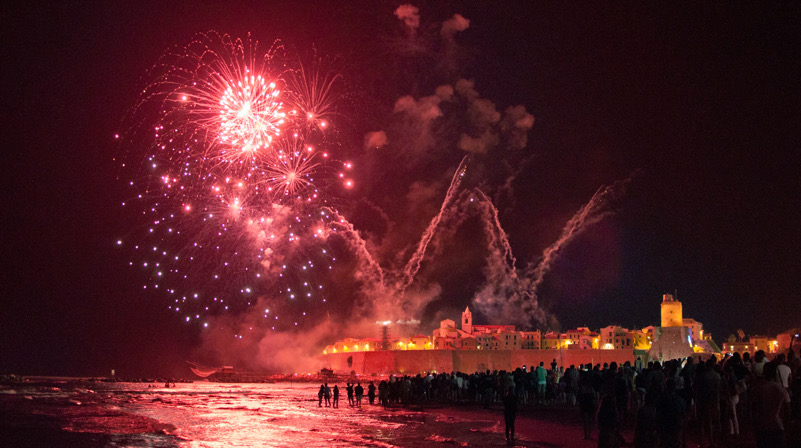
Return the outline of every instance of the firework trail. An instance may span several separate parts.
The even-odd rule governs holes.
[[[506,266],[515,266],[516,261],[509,243],[507,234],[502,227],[499,218],[497,209],[493,204],[490,198],[479,189],[475,189],[476,196],[479,200],[479,204],[484,207],[484,216],[490,218],[484,220],[485,230],[489,239],[489,246],[498,250],[501,256],[499,258]]]
[[[452,179],[438,214],[432,220],[422,236],[414,253],[404,268],[402,282],[399,287],[401,294],[412,283],[419,269],[426,250],[438,227],[446,211],[451,208],[458,189],[465,174],[468,158],[466,155],[460,163]]]
[[[486,268],[487,282],[484,288],[475,295],[473,301],[484,314],[494,321],[510,322],[530,327],[545,324],[548,317],[539,305],[537,291],[563,248],[590,226],[604,219],[613,213],[614,204],[624,192],[630,178],[598,189],[589,201],[576,212],[563,228],[559,238],[544,250],[539,262],[531,264],[521,272],[513,266],[515,261],[506,235],[497,219],[497,210],[485,195],[480,195],[483,213],[485,217],[485,230],[490,237],[490,251]]]
[[[453,212],[461,208],[466,201],[458,191],[466,171],[468,158],[464,157],[457,168],[444,198],[438,214],[434,216],[418,242],[415,251],[402,269],[394,270],[385,270],[375,259],[367,247],[367,243],[360,234],[346,218],[333,209],[326,209],[326,212],[334,218],[328,222],[328,228],[344,238],[351,250],[357,257],[359,263],[356,275],[366,283],[367,295],[373,300],[372,307],[376,310],[399,310],[407,308],[407,303],[403,298],[408,287],[414,282],[429,244],[437,234],[441,223],[453,220]],[[454,228],[458,228],[461,223],[454,223]],[[420,310],[411,310],[412,315]]]
[[[367,248],[366,242],[350,222],[336,211],[332,209],[325,209],[334,219],[329,222],[329,228],[333,230],[340,230],[339,235],[345,235],[349,246],[358,257],[360,264],[358,271],[358,275],[364,276],[368,280],[382,288],[385,286],[384,270],[374,258]]]
[[[614,203],[623,193],[629,180],[615,182],[611,185],[600,187],[586,204],[580,208],[566,224],[557,240],[544,250],[540,262],[526,269],[526,276],[532,277],[532,285],[535,290],[541,285],[544,276],[550,269],[554,261],[559,255],[562,249],[587,227],[597,223],[611,214]]]

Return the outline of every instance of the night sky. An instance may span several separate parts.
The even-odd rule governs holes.
[[[183,361],[198,358],[203,330],[169,311],[163,294],[141,290],[145,275],[127,266],[133,256],[115,244],[137,225],[136,216],[119,205],[130,195],[118,161],[138,151],[115,140],[147,80],[147,71],[169,47],[186,44],[195,34],[212,30],[269,44],[277,39],[301,53],[313,51],[335,61],[347,92],[339,106],[341,149],[358,167],[353,191],[332,193],[340,209],[367,236],[383,233],[384,250],[409,250],[439,208],[450,175],[466,153],[455,146],[459,117],[445,113],[423,153],[412,136],[420,134],[407,122],[398,125],[392,106],[398,98],[431,96],[436,86],[466,79],[501,112],[519,104],[536,118],[524,148],[502,154],[503,164],[485,155],[472,158],[471,182],[496,199],[500,218],[520,267],[537,259],[559,236],[563,226],[599,187],[628,180],[610,215],[586,230],[562,250],[538,291],[541,303],[564,329],[585,326],[596,329],[613,323],[636,329],[658,323],[661,294],[676,292],[686,315],[700,321],[718,342],[741,327],[747,333],[772,335],[801,323],[801,261],[799,147],[801,132],[801,7],[775,4],[662,7],[635,3],[517,4],[443,2],[415,2],[422,20],[414,45],[395,14],[400,2],[226,2],[217,6],[187,2],[45,6],[4,4],[2,8],[4,232],[0,334],[0,374],[105,375],[114,367],[123,376],[190,375]],[[440,318],[456,318],[483,281],[480,223],[469,221],[424,261],[421,276],[441,286],[441,294],[424,308],[422,331],[427,335]],[[439,25],[457,13],[470,20],[469,28],[455,34],[452,47],[440,42]],[[362,147],[365,133],[385,129],[397,136],[382,154]],[[346,299],[331,299],[330,309],[315,304],[317,315],[328,313],[347,319]],[[378,208],[397,226],[383,231],[367,210]],[[434,193],[415,206],[412,186]],[[499,188],[514,173],[509,189]]]

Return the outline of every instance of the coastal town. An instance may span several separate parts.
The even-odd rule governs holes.
[[[472,313],[467,306],[462,313],[459,325],[453,320],[446,319],[429,335],[420,334],[403,337],[391,335],[391,323],[380,323],[378,338],[345,338],[324,347],[322,359],[336,371],[338,366],[361,373],[391,373],[393,369],[406,372],[426,366],[420,364],[421,356],[404,357],[399,352],[418,351],[449,351],[462,359],[461,367],[512,368],[512,359],[533,359],[562,359],[561,364],[575,364],[587,361],[610,360],[621,362],[643,362],[685,358],[692,355],[720,358],[726,354],[763,351],[767,354],[774,354],[789,349],[799,330],[792,329],[774,336],[754,335],[746,338],[744,334],[730,336],[719,346],[709,332],[705,332],[701,322],[683,315],[682,303],[671,294],[664,294],[660,306],[661,321],[658,326],[654,325],[639,329],[630,329],[617,325],[610,325],[597,330],[581,327],[560,332],[526,331],[519,330],[513,325],[474,325]],[[395,352],[391,360],[383,354],[383,360],[372,367],[379,371],[359,370],[359,359],[379,357],[378,352]],[[464,362],[464,352],[484,352],[488,354],[477,363]],[[442,355],[434,364],[441,366]],[[398,359],[415,360],[410,364]],[[346,365],[336,361],[343,359],[347,361]]]

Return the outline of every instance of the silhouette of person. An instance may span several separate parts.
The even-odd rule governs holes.
[[[346,388],[348,401],[349,406],[353,406],[354,404],[354,388],[352,384],[350,383],[345,383],[347,384]]]
[[[340,394],[339,390],[338,385],[334,385],[333,392],[333,402],[332,407],[337,408],[338,408],[339,400],[339,394]]]
[[[368,395],[369,403],[373,406],[374,402],[376,394],[376,387],[373,383],[372,381],[371,381],[368,386]]]
[[[513,386],[509,386],[503,400],[506,439],[509,443],[514,441],[514,425],[518,408],[517,399]]]
[[[361,407],[361,401],[363,396],[364,390],[360,383],[358,383],[354,390],[356,398],[356,403],[358,407]]]
[[[323,384],[322,383],[318,392],[318,407],[322,407],[322,403],[323,397],[325,393],[325,385]]]

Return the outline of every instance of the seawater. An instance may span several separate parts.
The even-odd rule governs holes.
[[[152,447],[346,447],[356,446],[377,447],[499,446],[503,444],[497,433],[504,431],[497,421],[497,415],[488,414],[486,421],[463,421],[447,415],[418,408],[389,408],[366,404],[366,396],[361,408],[348,407],[345,387],[341,387],[340,408],[318,407],[317,392],[320,384],[308,383],[239,384],[201,382],[193,383],[179,383],[169,388],[146,383],[85,383],[67,382],[50,385],[4,387],[0,392],[0,401],[12,397],[20,403],[23,398],[29,412],[54,415],[62,431],[104,433],[101,446]]]

